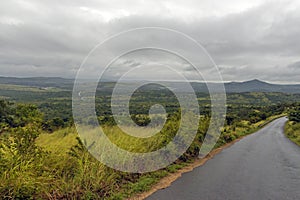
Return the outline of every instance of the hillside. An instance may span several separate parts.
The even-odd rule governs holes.
[[[250,81],[240,82],[233,82],[225,83],[225,88],[227,93],[233,93],[256,92],[270,92],[291,93],[300,93],[300,84],[282,85],[284,84],[273,84],[265,82],[260,80],[255,79]],[[25,86],[39,87],[43,88],[48,87],[54,87],[68,89],[72,90],[74,79],[68,79],[57,77],[38,77],[26,78],[4,77],[0,77],[0,84],[22,85]],[[201,82],[192,82],[193,89],[198,92],[207,92],[207,87],[205,83]],[[177,90],[182,91],[186,91],[183,85],[179,82],[168,82],[171,86]],[[107,89],[113,86],[112,82],[102,82],[102,87]],[[219,85],[217,83],[209,83],[213,86]]]
[[[71,89],[73,85],[74,80],[72,79],[68,79],[57,77],[35,77],[25,78],[7,77],[0,77],[0,84],[20,85],[25,86],[42,87],[40,88],[52,87],[63,88],[67,89],[67,88]]]
[[[242,82],[234,82],[226,83],[225,86],[227,92],[231,93],[250,92],[272,92],[291,93],[300,93],[300,85],[286,85],[276,84],[272,84],[255,79],[253,80]]]

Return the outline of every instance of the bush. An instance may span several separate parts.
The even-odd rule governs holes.
[[[290,111],[288,116],[290,121],[299,122],[300,122],[300,107],[297,108],[297,109]]]

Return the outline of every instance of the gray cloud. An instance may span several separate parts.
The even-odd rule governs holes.
[[[119,32],[133,28],[148,26],[156,26],[174,29],[187,34],[194,38],[205,47],[220,68],[224,81],[237,81],[257,78],[274,82],[300,82],[299,78],[300,42],[299,38],[300,32],[300,4],[296,1],[244,1],[230,0],[225,2],[215,1],[198,1],[194,0],[186,1],[173,0],[153,1],[136,1],[132,0],[126,1],[115,0],[109,1],[96,1],[72,0],[62,1],[56,0],[46,1],[30,0],[26,1],[13,0],[0,2],[0,75],[9,76],[53,76],[74,77],[83,59],[94,46],[108,37]],[[135,66],[139,64],[141,59],[134,60],[130,59],[125,64]],[[189,73],[191,70],[190,66],[185,64],[182,68],[182,73]],[[137,34],[131,37],[138,39],[148,39],[150,44],[151,38],[140,38]],[[115,50],[112,46],[106,54],[113,54]],[[199,52],[190,52],[194,57]],[[172,64],[176,65],[173,59],[168,61]],[[99,66],[105,65],[100,62]]]

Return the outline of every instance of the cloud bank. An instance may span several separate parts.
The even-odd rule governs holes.
[[[67,1],[51,0],[40,1],[36,0],[12,0],[0,2],[0,76],[57,76],[71,78],[75,77],[77,71],[82,61],[92,48],[113,34],[133,28],[152,26],[164,27],[177,30],[189,35],[205,47],[218,66],[225,81],[239,81],[257,78],[271,82],[294,83],[300,83],[299,77],[300,71],[300,4],[298,0],[284,1],[246,1],[230,0],[226,1],[208,0],[201,1],[193,0],[182,1],[176,0],[146,1],[122,0],[103,1],[65,0]],[[190,69],[183,66],[183,73],[187,73]],[[138,64],[133,60],[129,60],[128,64]],[[133,37],[139,38],[139,34]],[[114,52],[113,48],[108,50]]]

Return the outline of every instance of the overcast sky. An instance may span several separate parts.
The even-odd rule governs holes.
[[[0,76],[54,76],[74,78],[81,63],[90,50],[96,45],[112,35],[128,29],[149,26],[155,26],[168,28],[183,32],[196,40],[205,47],[218,66],[225,81],[242,81],[256,78],[270,82],[293,83],[300,83],[300,1],[296,0],[273,1],[255,0],[248,1],[238,0],[159,0],[155,1],[145,0],[63,0],[9,0],[0,2]]]

